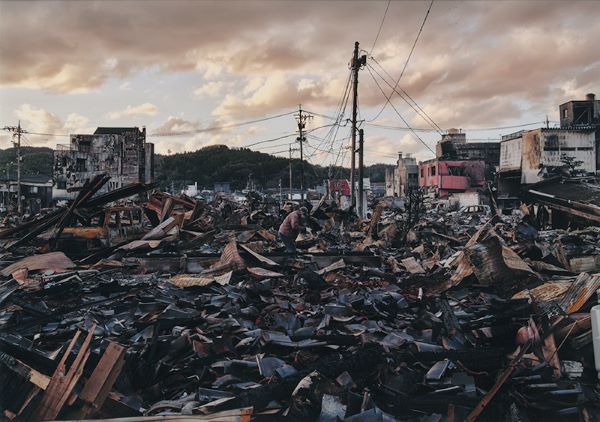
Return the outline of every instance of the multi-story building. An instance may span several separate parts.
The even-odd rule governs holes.
[[[400,197],[406,195],[410,188],[419,187],[418,170],[418,165],[415,158],[408,154],[405,157],[401,151],[398,155],[398,159],[395,168],[386,169],[385,180],[386,196]]]
[[[443,159],[464,160],[481,160],[485,162],[486,168],[486,175],[489,179],[496,168],[499,164],[500,158],[500,142],[491,141],[477,142],[467,141],[465,132],[461,132],[457,129],[449,129],[447,134],[442,134],[442,139],[436,144],[436,156]]]
[[[113,190],[134,183],[152,183],[154,179],[154,144],[146,142],[146,129],[139,130],[137,127],[127,128],[98,127],[94,134],[76,134],[70,135],[70,145],[58,145],[54,153],[54,180],[53,199],[65,199],[72,198],[75,193],[67,192],[71,188],[75,188],[83,185],[85,181],[100,173],[106,173],[111,176],[110,180],[103,188],[101,192]]]
[[[484,186],[485,182],[485,162],[481,160],[448,160],[436,158],[419,163],[419,186],[427,189],[431,191],[435,191],[440,198],[446,198],[454,193],[475,192]]]
[[[593,129],[595,132],[596,168],[600,170],[600,100],[596,100],[595,94],[589,92],[584,100],[572,100],[559,106],[560,120],[560,127],[563,129]]]

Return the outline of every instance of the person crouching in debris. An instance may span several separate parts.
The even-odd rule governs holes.
[[[301,207],[300,209],[292,212],[286,216],[279,228],[278,232],[280,240],[282,241],[286,248],[286,252],[287,252],[295,256],[296,252],[295,240],[299,233],[306,230],[305,226],[308,213],[307,207]]]

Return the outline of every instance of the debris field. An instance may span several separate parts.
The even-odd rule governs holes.
[[[151,186],[133,185],[105,194],[95,194],[109,178],[101,175],[88,182],[69,205],[0,231],[0,407],[4,420],[77,420],[128,417],[130,421],[156,420],[257,421],[473,421],[600,420],[590,314],[600,283],[600,229],[592,226],[573,230],[539,230],[524,219],[502,215],[447,213],[430,208],[415,194],[403,211],[379,204],[365,221],[325,200],[310,210],[308,230],[297,238],[298,255],[287,254],[276,236],[285,211],[250,200],[245,206],[222,199],[208,204],[187,197],[149,191]]]

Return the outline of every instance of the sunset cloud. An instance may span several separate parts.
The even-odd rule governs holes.
[[[387,95],[391,89],[380,77],[393,84],[403,67],[430,2],[414,1],[392,2],[375,49],[370,50],[387,1],[362,1],[284,2],[231,0],[226,2],[210,1],[147,1],[141,9],[137,1],[109,2],[3,2],[0,17],[0,87],[12,94],[11,100],[2,99],[2,111],[14,118],[24,92],[34,93],[30,102],[65,118],[71,113],[88,115],[95,124],[107,119],[159,128],[171,116],[194,116],[186,121],[237,122],[284,112],[299,106],[329,115],[335,113],[349,74],[348,64],[355,40],[360,42],[370,68],[359,71],[359,101],[362,120],[372,120],[386,101],[371,76],[370,69]],[[558,103],[599,90],[600,56],[599,2],[479,1],[436,1],[399,85],[443,128],[497,126],[556,113]],[[419,126],[426,125],[405,101],[395,94],[391,102],[407,121]],[[199,137],[187,141],[189,147],[210,142],[242,144],[245,133],[229,131],[231,138]],[[377,133],[378,138],[387,139],[390,151],[404,147],[394,132]],[[389,104],[380,117],[403,124]],[[417,144],[406,147],[426,149],[410,134]],[[181,145],[182,141],[165,139],[165,143]],[[265,137],[282,130],[264,130]],[[60,31],[49,31],[47,21]],[[172,120],[173,127],[186,124]],[[52,104],[61,104],[59,113]],[[119,95],[120,102],[109,101]],[[95,104],[90,114],[88,104]]]
[[[123,118],[129,118],[141,116],[145,115],[150,116],[157,115],[158,109],[156,105],[149,103],[144,103],[137,106],[128,105],[125,109],[118,111],[111,112],[107,113],[107,118],[113,120],[117,120]]]
[[[56,144],[68,144],[69,140],[68,135],[75,133],[91,133],[96,128],[90,127],[90,119],[82,115],[75,113],[71,113],[64,119],[53,113],[44,109],[28,104],[23,104],[15,110],[16,116],[20,119],[22,126],[27,128],[28,132],[34,133],[27,136],[27,143],[36,146],[43,146],[55,148]]]

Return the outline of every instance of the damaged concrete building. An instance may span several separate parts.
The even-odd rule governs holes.
[[[419,186],[418,171],[418,165],[415,158],[408,154],[404,156],[402,152],[399,152],[395,168],[390,169],[386,169],[385,180],[385,195],[388,196],[398,197],[405,196],[410,189]]]
[[[69,192],[70,188],[79,187],[94,176],[101,173],[109,174],[112,178],[103,188],[103,192],[115,190],[129,184],[140,183],[152,183],[154,179],[154,144],[146,142],[146,128],[132,127],[126,128],[98,127],[93,134],[71,134],[69,145],[58,145],[54,153],[54,177],[53,200],[73,198],[74,192]]]
[[[594,129],[586,129],[538,128],[504,136],[501,145],[501,157],[498,178],[498,197],[502,202],[518,196],[522,185],[527,185],[540,182],[548,176],[565,166],[565,159],[572,159],[578,164],[577,169],[587,173],[596,173],[596,147]]]
[[[596,169],[600,168],[600,100],[595,99],[595,94],[589,92],[584,100],[572,100],[559,106],[560,118],[560,127],[563,129],[590,129],[594,130],[595,134],[596,162]]]
[[[467,141],[466,134],[458,129],[450,128],[447,133],[442,135],[442,139],[436,144],[436,156],[439,158],[469,160],[481,160],[485,162],[487,175],[492,173],[499,164],[500,158],[500,142],[490,141],[479,141],[477,142]]]

